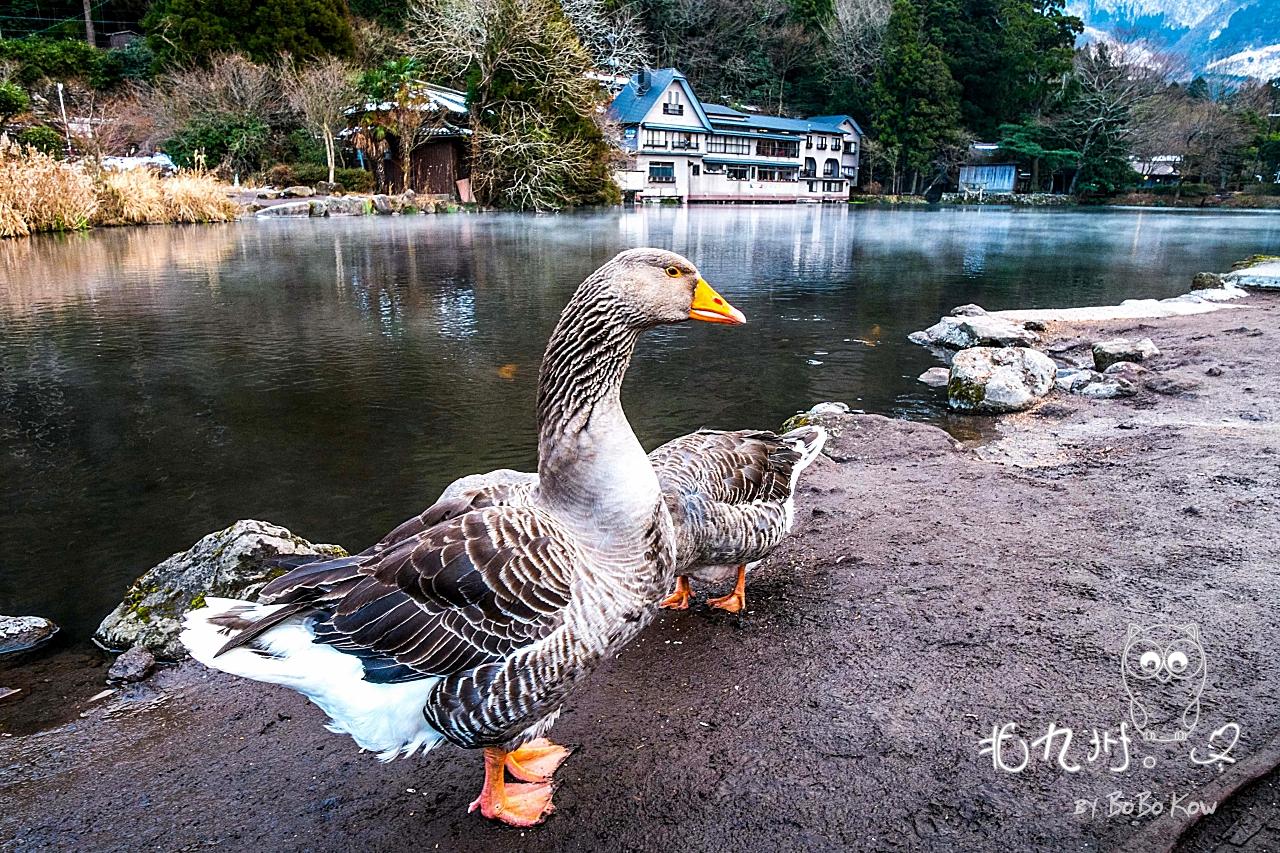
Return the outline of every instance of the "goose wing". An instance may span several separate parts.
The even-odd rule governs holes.
[[[407,537],[377,553],[307,564],[273,581],[260,593],[263,602],[295,605],[289,612],[313,611],[318,615],[312,627],[317,641],[363,657],[366,681],[389,683],[453,674],[503,659],[516,650],[539,641],[560,627],[581,553],[555,519],[532,507],[488,507],[469,511]],[[235,638],[237,646],[253,639],[252,627]]]
[[[728,431],[700,430],[668,442],[651,453],[650,458],[665,494],[681,497],[696,497],[707,501],[734,505],[755,503],[761,501],[783,503],[791,496],[792,471],[802,458],[802,454],[777,434],[767,431]]]
[[[362,552],[360,556],[367,556],[380,553],[447,520],[458,517],[474,510],[497,506],[526,505],[537,482],[537,476],[502,470],[481,476],[490,477],[492,481],[472,488],[459,490],[454,488],[469,477],[456,482],[446,489],[437,502],[419,515],[407,520],[374,545]],[[510,473],[514,477],[503,479],[495,478],[491,475]]]

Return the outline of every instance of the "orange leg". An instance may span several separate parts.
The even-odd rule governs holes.
[[[683,576],[677,576],[675,589],[672,593],[660,601],[660,607],[666,609],[683,610],[688,608],[689,602],[693,597],[693,592],[687,577]]]
[[[714,608],[722,609],[735,614],[746,607],[745,588],[745,577],[746,565],[741,565],[738,569],[737,580],[734,590],[726,596],[708,600],[708,605]]]
[[[507,753],[505,759],[505,768],[515,777],[524,782],[546,782],[550,781],[556,769],[573,751],[569,748],[555,744],[545,738],[538,738],[521,746],[513,752]]]
[[[479,808],[485,817],[499,820],[510,825],[524,827],[533,826],[542,822],[555,808],[551,801],[555,785],[549,781],[530,784],[505,782],[504,769],[508,753],[499,748],[485,748],[485,780],[479,796],[467,810],[471,812]]]

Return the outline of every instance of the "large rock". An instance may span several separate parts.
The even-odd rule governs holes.
[[[33,616],[14,617],[10,616],[0,616],[0,656],[34,649],[48,642],[58,632],[58,628],[51,620]]]
[[[369,197],[355,196],[344,196],[342,197],[330,197],[326,199],[329,215],[334,216],[369,215],[373,210]]]
[[[375,194],[370,198],[374,212],[379,215],[391,215],[394,211],[394,207],[389,197],[384,194]]]
[[[1256,256],[1250,259],[1250,265],[1228,274],[1223,278],[1238,286],[1261,288],[1280,288],[1280,260],[1272,256]],[[1255,258],[1260,259],[1255,262]]]
[[[1057,370],[1053,361],[1042,353],[1023,347],[975,347],[958,352],[952,363],[948,388],[949,406],[959,411],[988,414],[1008,413],[1025,409],[1047,394],[1053,386]]]
[[[285,188],[281,193],[282,197],[293,198],[309,198],[315,195],[315,190],[309,186],[293,186]]]
[[[948,368],[940,367],[934,367],[927,370],[918,377],[917,380],[931,387],[945,387],[949,382],[949,378],[950,374]]]
[[[1120,361],[1142,362],[1149,358],[1159,355],[1159,351],[1150,338],[1136,339],[1119,338],[1095,343],[1092,348],[1095,369],[1103,373],[1112,365]]]
[[[135,646],[118,657],[108,671],[108,680],[114,682],[138,682],[144,680],[155,667],[156,660],[153,654],[143,646]]]
[[[283,574],[284,570],[268,564],[269,559],[283,555],[307,555],[344,556],[346,552],[336,545],[314,545],[281,527],[257,520],[242,520],[223,530],[204,537],[187,551],[176,554],[150,570],[131,586],[122,603],[102,622],[94,636],[99,643],[110,649],[127,649],[141,645],[162,660],[177,661],[187,656],[177,637],[182,616],[189,610],[203,606],[206,595],[252,599],[266,583]]]
[[[258,218],[275,217],[307,217],[312,216],[312,201],[296,201],[264,207],[255,214]]]
[[[1109,373],[1105,374],[1086,369],[1059,369],[1054,385],[1059,390],[1078,395],[1099,399],[1134,396],[1137,392],[1137,388],[1131,381],[1123,376]]]
[[[960,350],[976,347],[1015,347],[1026,346],[1040,340],[1037,334],[1007,320],[986,314],[942,317],[938,323],[922,332],[914,332],[908,337],[912,342],[927,346],[936,346]]]
[[[880,462],[907,459],[933,458],[957,452],[962,448],[949,434],[937,427],[917,422],[889,418],[879,415],[871,415],[858,411],[851,412],[844,403],[820,403],[807,412],[794,416],[783,425],[783,431],[806,425],[819,425],[827,431],[828,439],[823,446],[823,454],[837,462]]]

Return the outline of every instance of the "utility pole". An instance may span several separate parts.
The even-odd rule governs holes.
[[[91,0],[83,0],[83,5],[85,21],[87,42],[91,46],[96,46],[96,40],[92,18]]]

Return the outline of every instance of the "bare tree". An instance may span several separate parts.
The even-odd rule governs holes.
[[[783,115],[786,80],[787,74],[804,64],[807,59],[811,57],[815,47],[813,38],[801,24],[789,23],[773,31],[769,40],[769,56],[779,83],[777,115]]]
[[[833,14],[826,31],[838,74],[864,85],[870,83],[881,57],[881,44],[891,11],[891,0],[835,0]]]
[[[563,192],[565,168],[582,162],[583,141],[564,137],[529,102],[536,99],[540,107],[571,109],[583,118],[593,119],[605,93],[586,73],[592,68],[591,57],[570,29],[559,23],[559,7],[554,0],[420,0],[409,12],[410,47],[428,75],[467,84],[471,138],[472,183],[482,203],[504,201],[518,206],[555,207]],[[536,152],[550,164],[546,167],[530,163],[531,152]],[[518,98],[511,97],[513,87],[521,90]],[[513,181],[518,189],[506,192]]]
[[[346,111],[358,98],[358,72],[351,66],[335,56],[309,65],[301,66],[285,59],[280,66],[280,82],[285,98],[294,111],[300,115],[307,129],[323,139],[328,167],[328,180],[331,184],[335,179],[335,137],[346,125]]]
[[[596,68],[600,71],[616,75],[628,76],[649,61],[649,49],[641,24],[629,5],[619,3],[616,8],[608,9],[602,0],[561,0],[560,5],[565,16],[573,27]]]

